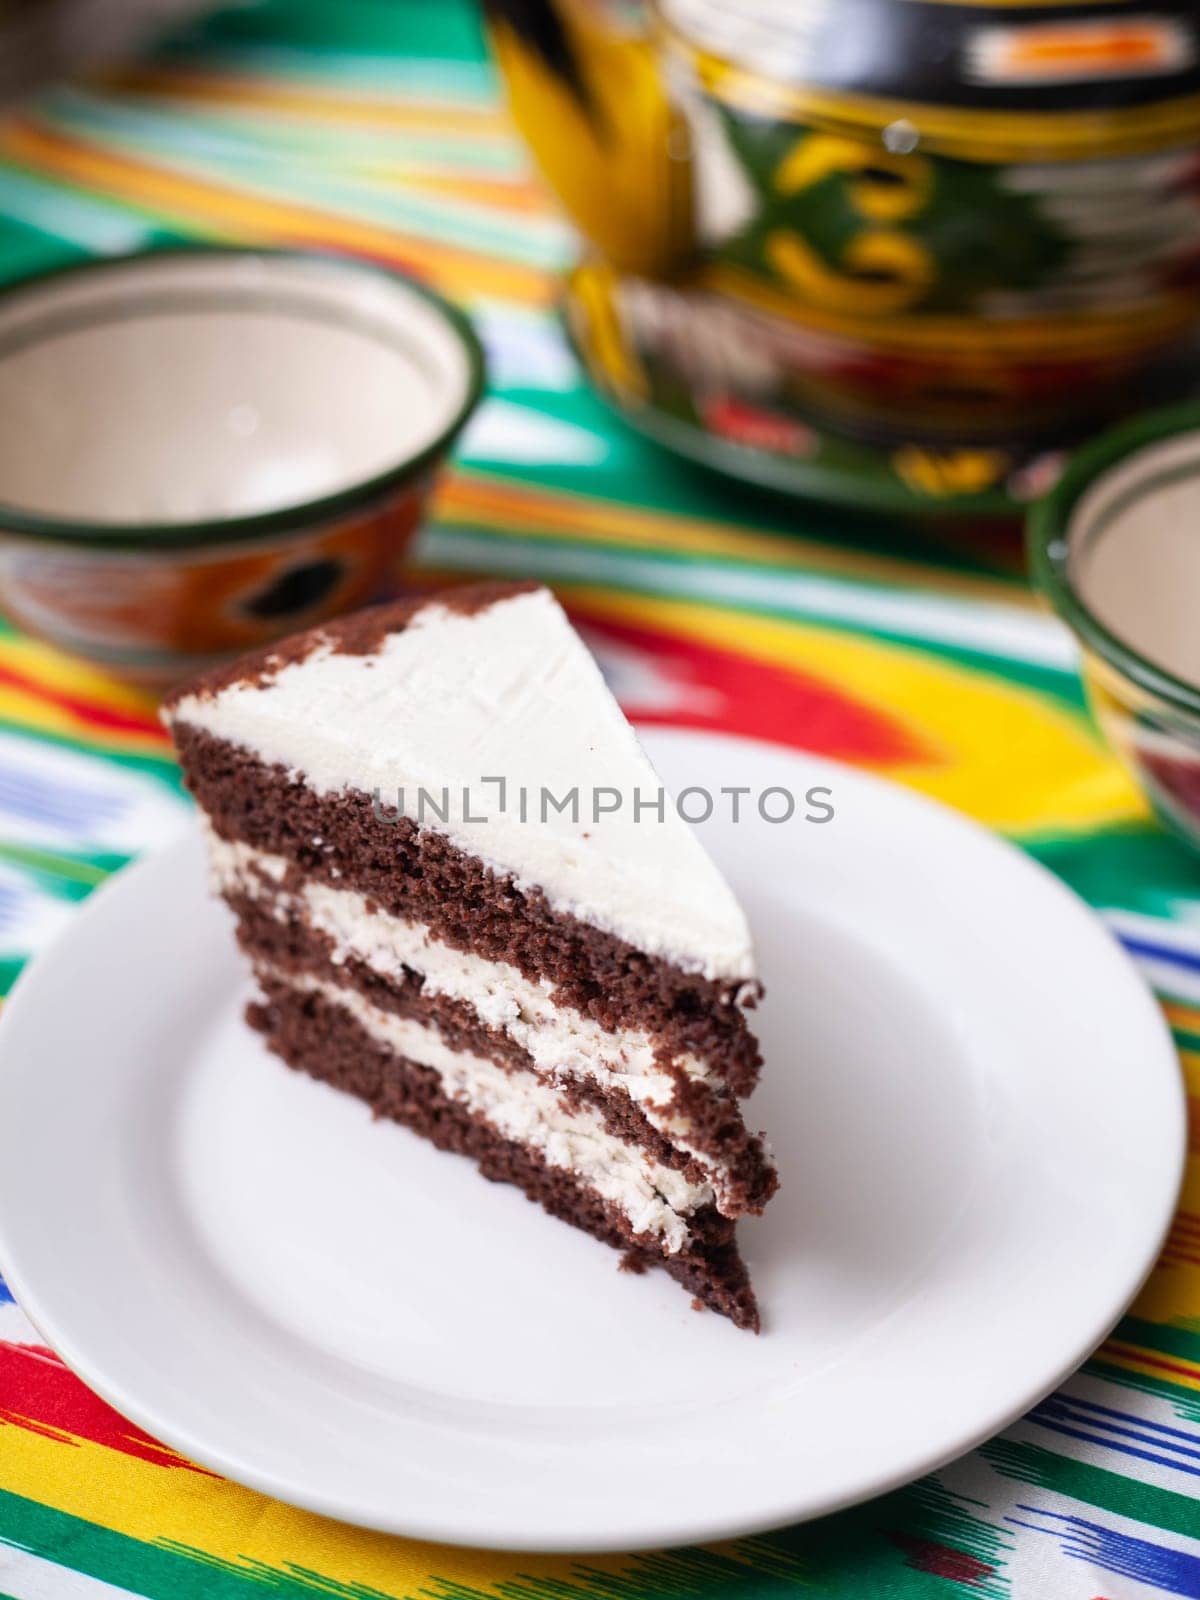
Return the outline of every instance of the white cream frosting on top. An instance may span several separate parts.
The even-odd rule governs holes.
[[[737,982],[755,977],[747,920],[731,891],[668,796],[660,818],[655,804],[663,787],[590,655],[549,591],[540,589],[507,596],[472,614],[431,602],[369,655],[345,653],[323,644],[262,682],[236,682],[210,694],[187,695],[173,706],[169,717],[246,748],[268,763],[279,763],[319,792],[378,791],[383,807],[396,808],[524,887],[540,887],[553,907],[706,977]],[[543,790],[557,799],[578,792],[578,813],[541,803]],[[620,798],[619,809],[596,816],[592,798],[599,793],[602,808]]]

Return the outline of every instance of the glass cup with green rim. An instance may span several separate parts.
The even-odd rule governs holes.
[[[1192,847],[1200,848],[1200,470],[1200,406],[1188,405],[1149,414],[1106,433],[1075,455],[1054,490],[1030,511],[1027,548],[1034,583],[1076,635],[1088,697],[1098,722],[1160,818]]]

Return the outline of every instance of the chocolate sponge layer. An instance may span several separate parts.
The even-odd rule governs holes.
[[[635,1234],[627,1216],[567,1171],[550,1166],[535,1149],[510,1141],[459,1102],[446,1096],[437,1072],[398,1055],[371,1037],[345,1009],[323,995],[260,974],[264,998],[250,1007],[248,1020],[265,1035],[272,1049],[291,1066],[366,1101],[377,1114],[394,1119],[443,1149],[471,1157],[489,1180],[513,1184],[550,1213],[622,1252],[627,1268],[662,1267],[698,1300],[742,1328],[759,1331],[759,1315],[752,1288],[734,1238],[734,1224],[708,1206],[688,1217],[690,1237],[682,1252],[667,1257],[652,1236]]]
[[[610,1030],[638,1027],[654,1038],[666,1062],[687,1053],[700,1059],[740,1097],[750,1093],[757,1079],[761,1056],[731,986],[682,970],[611,935],[552,909],[541,891],[520,888],[431,829],[420,828],[409,818],[382,819],[370,796],[356,789],[320,795],[280,765],[261,762],[252,753],[184,723],[172,727],[187,783],[219,836],[284,857],[292,866],[291,888],[311,877],[337,888],[352,888],[393,915],[425,924],[444,943],[490,960],[507,962],[533,981],[549,980],[556,999]]]
[[[491,1060],[510,1071],[538,1075],[537,1066],[526,1050],[501,1029],[488,1026],[468,1004],[429,991],[419,974],[404,969],[398,978],[384,977],[356,958],[337,959],[331,941],[272,883],[264,882],[262,896],[227,892],[225,898],[236,916],[238,939],[250,959],[286,976],[311,977],[351,989],[377,1008],[436,1028],[450,1048]],[[720,1209],[729,1216],[760,1212],[777,1187],[777,1177],[759,1138],[746,1128],[736,1099],[709,1086],[682,1082],[676,1090],[678,1110],[688,1117],[689,1144],[702,1154],[711,1152],[725,1171]],[[598,1113],[612,1135],[645,1150],[653,1161],[682,1172],[692,1182],[705,1182],[703,1164],[665,1138],[625,1089],[582,1077],[566,1079],[560,1086],[560,1097],[571,1109],[585,1104]]]

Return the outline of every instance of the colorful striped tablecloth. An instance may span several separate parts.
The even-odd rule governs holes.
[[[856,762],[968,812],[1023,844],[1095,905],[1163,998],[1195,1094],[1200,1094],[1200,866],[1156,827],[1086,717],[1070,639],[1030,602],[1011,546],[848,521],[746,492],[663,457],[608,416],[585,389],[555,323],[553,275],[572,248],[505,123],[472,8],[458,0],[267,0],[221,12],[117,79],[55,88],[0,125],[0,270],[6,278],[90,255],[194,238],[334,246],[418,270],[470,307],[490,351],[493,394],[467,433],[418,550],[426,570],[540,575],[556,585],[595,644],[635,719],[738,731]],[[1126,1320],[1079,1374],[999,1439],[914,1486],[823,1522],[711,1548],[577,1560],[471,1553],[375,1536],[295,1511],[199,1471],[113,1414],[45,1350],[0,1283],[0,1596],[94,1600],[117,1589],[175,1600],[240,1600],[259,1595],[531,1600],[761,1600],[794,1592],[865,1600],[967,1594],[1085,1600],[1200,1592],[1200,1153],[1195,1153],[1177,1222],[1157,1270]],[[95,883],[178,828],[185,803],[150,702],[10,631],[0,638],[0,970],[5,988]]]

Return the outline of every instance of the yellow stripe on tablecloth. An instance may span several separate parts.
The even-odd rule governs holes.
[[[840,693],[860,700],[912,730],[915,744],[936,750],[937,762],[886,765],[887,775],[1002,830],[1018,833],[1081,832],[1144,820],[1149,814],[1140,793],[1095,730],[1088,716],[1014,683],[915,648],[825,628],[661,598],[647,599],[618,591],[556,585],[577,613],[661,628],[830,683]]]
[[[1150,1352],[1142,1353],[1117,1341],[1103,1344],[1096,1358],[1105,1364],[1163,1382],[1167,1382],[1176,1387],[1200,1393],[1200,1367],[1165,1354]]]
[[[1200,1038],[1200,1006],[1192,1006],[1180,1001],[1171,1000],[1163,1002],[1163,1009],[1172,1028],[1193,1034]],[[1200,1071],[1198,1071],[1195,1093],[1200,1094]]]
[[[325,120],[346,124],[369,124],[398,132],[460,135],[474,143],[487,137],[512,147],[516,142],[511,122],[497,105],[460,100],[449,103],[376,94],[340,83],[328,89],[263,77],[237,70],[215,74],[170,67],[128,68],[106,75],[103,85],[116,90],[197,100],[222,105],[279,110],[307,121]]]
[[[81,747],[94,746],[102,753],[165,756],[167,736],[157,721],[156,700],[147,693],[131,688],[31,637],[9,634],[0,636],[0,721],[37,733],[61,736]]]
[[[156,698],[150,693],[125,684],[31,635],[15,633],[0,635],[0,661],[28,672],[49,689],[88,698],[110,710],[135,715],[155,715]]]
[[[459,521],[528,538],[557,538],[589,543],[617,543],[650,553],[658,551],[768,565],[872,582],[920,588],[1036,610],[1036,601],[1027,588],[998,578],[935,570],[880,553],[858,551],[798,536],[785,529],[755,531],[686,513],[644,507],[533,486],[461,468],[444,478],[436,497],[436,514],[446,521]]]
[[[139,1540],[187,1549],[262,1578],[261,1567],[309,1571],[334,1584],[357,1585],[386,1594],[408,1593],[435,1573],[441,1581],[494,1586],[520,1573],[565,1580],[571,1569],[572,1559],[476,1552],[377,1534],[292,1508],[229,1481],[147,1462],[86,1440],[60,1441],[14,1425],[0,1426],[0,1477],[6,1490]]]
[[[13,118],[0,129],[0,157],[96,193],[116,197],[153,215],[171,218],[213,239],[239,238],[265,244],[334,247],[383,260],[406,263],[429,275],[445,291],[469,302],[482,296],[541,306],[554,297],[553,279],[539,270],[420,237],[185,175],[170,168],[85,144],[27,118]]]
[[[527,216],[545,217],[548,213],[545,197],[535,184],[523,178],[495,174],[486,177],[439,168],[417,167],[410,162],[370,161],[351,164],[356,175],[364,173],[375,183],[401,185],[411,190],[421,190],[441,199],[453,199],[476,204],[517,219]]]
[[[1190,1151],[1176,1214],[1159,1263],[1131,1308],[1130,1316],[1143,1322],[1196,1328],[1200,1321],[1200,1124],[1200,1051],[1181,1047],[1179,1055],[1188,1096],[1191,1128]],[[1104,1360],[1193,1389],[1200,1389],[1200,1363],[1162,1350],[1145,1351],[1123,1342],[1119,1331],[1102,1350]],[[1194,1013],[1194,1009],[1170,1002],[1163,1005],[1169,1021],[1178,1026],[1177,1018],[1180,1012]]]

